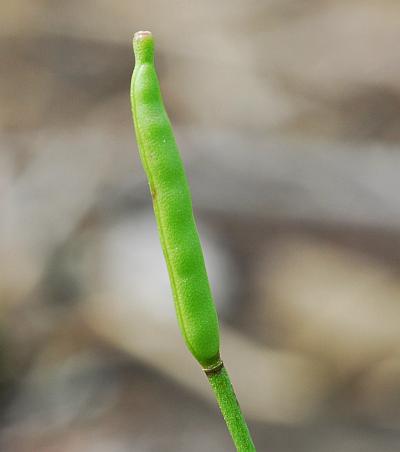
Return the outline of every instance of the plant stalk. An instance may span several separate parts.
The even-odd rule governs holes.
[[[219,370],[206,372],[207,377],[218,402],[219,407],[236,448],[238,452],[245,452],[256,451],[255,447],[253,442],[247,425],[242,413],[228,374],[224,366],[222,366]]]

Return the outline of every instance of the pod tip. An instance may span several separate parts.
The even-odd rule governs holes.
[[[141,40],[148,37],[152,37],[152,33],[149,31],[139,31],[134,34],[134,40],[136,41]]]
[[[152,62],[154,57],[154,42],[152,33],[149,31],[139,31],[134,34],[133,42],[133,46],[135,57],[136,63],[140,64]]]

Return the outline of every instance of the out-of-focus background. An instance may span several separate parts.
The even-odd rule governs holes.
[[[394,452],[400,450],[400,129],[400,5],[398,1],[339,0],[105,1],[84,0],[74,1],[15,0],[1,2],[0,55],[0,450],[7,452],[229,451],[233,448],[204,376],[183,345],[178,329],[144,175],[138,157],[130,116],[129,83],[134,61],[130,47],[134,31],[152,29],[157,43],[157,65],[165,100],[187,168],[207,263],[221,319],[222,353],[260,452]]]

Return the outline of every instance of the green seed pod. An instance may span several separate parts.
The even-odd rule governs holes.
[[[161,243],[169,274],[179,325],[188,348],[204,369],[210,369],[220,366],[219,345],[219,330],[217,316],[206,271],[200,242],[193,214],[190,190],[169,119],[164,107],[154,63],[154,41],[150,32],[137,32],[133,41],[135,64],[131,85],[131,103],[135,129],[141,160],[148,179]]]

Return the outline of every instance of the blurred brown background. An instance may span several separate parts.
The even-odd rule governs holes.
[[[151,210],[151,201],[138,156],[132,127],[128,92],[133,62],[131,40],[135,30],[150,29],[157,40],[157,66],[165,99],[187,167],[208,267],[221,318],[223,355],[260,452],[394,452],[400,450],[400,58],[400,3],[392,0],[314,0],[92,1],[2,0],[0,18],[0,398],[0,450],[10,452],[228,451],[233,448],[203,375],[182,344]]]

